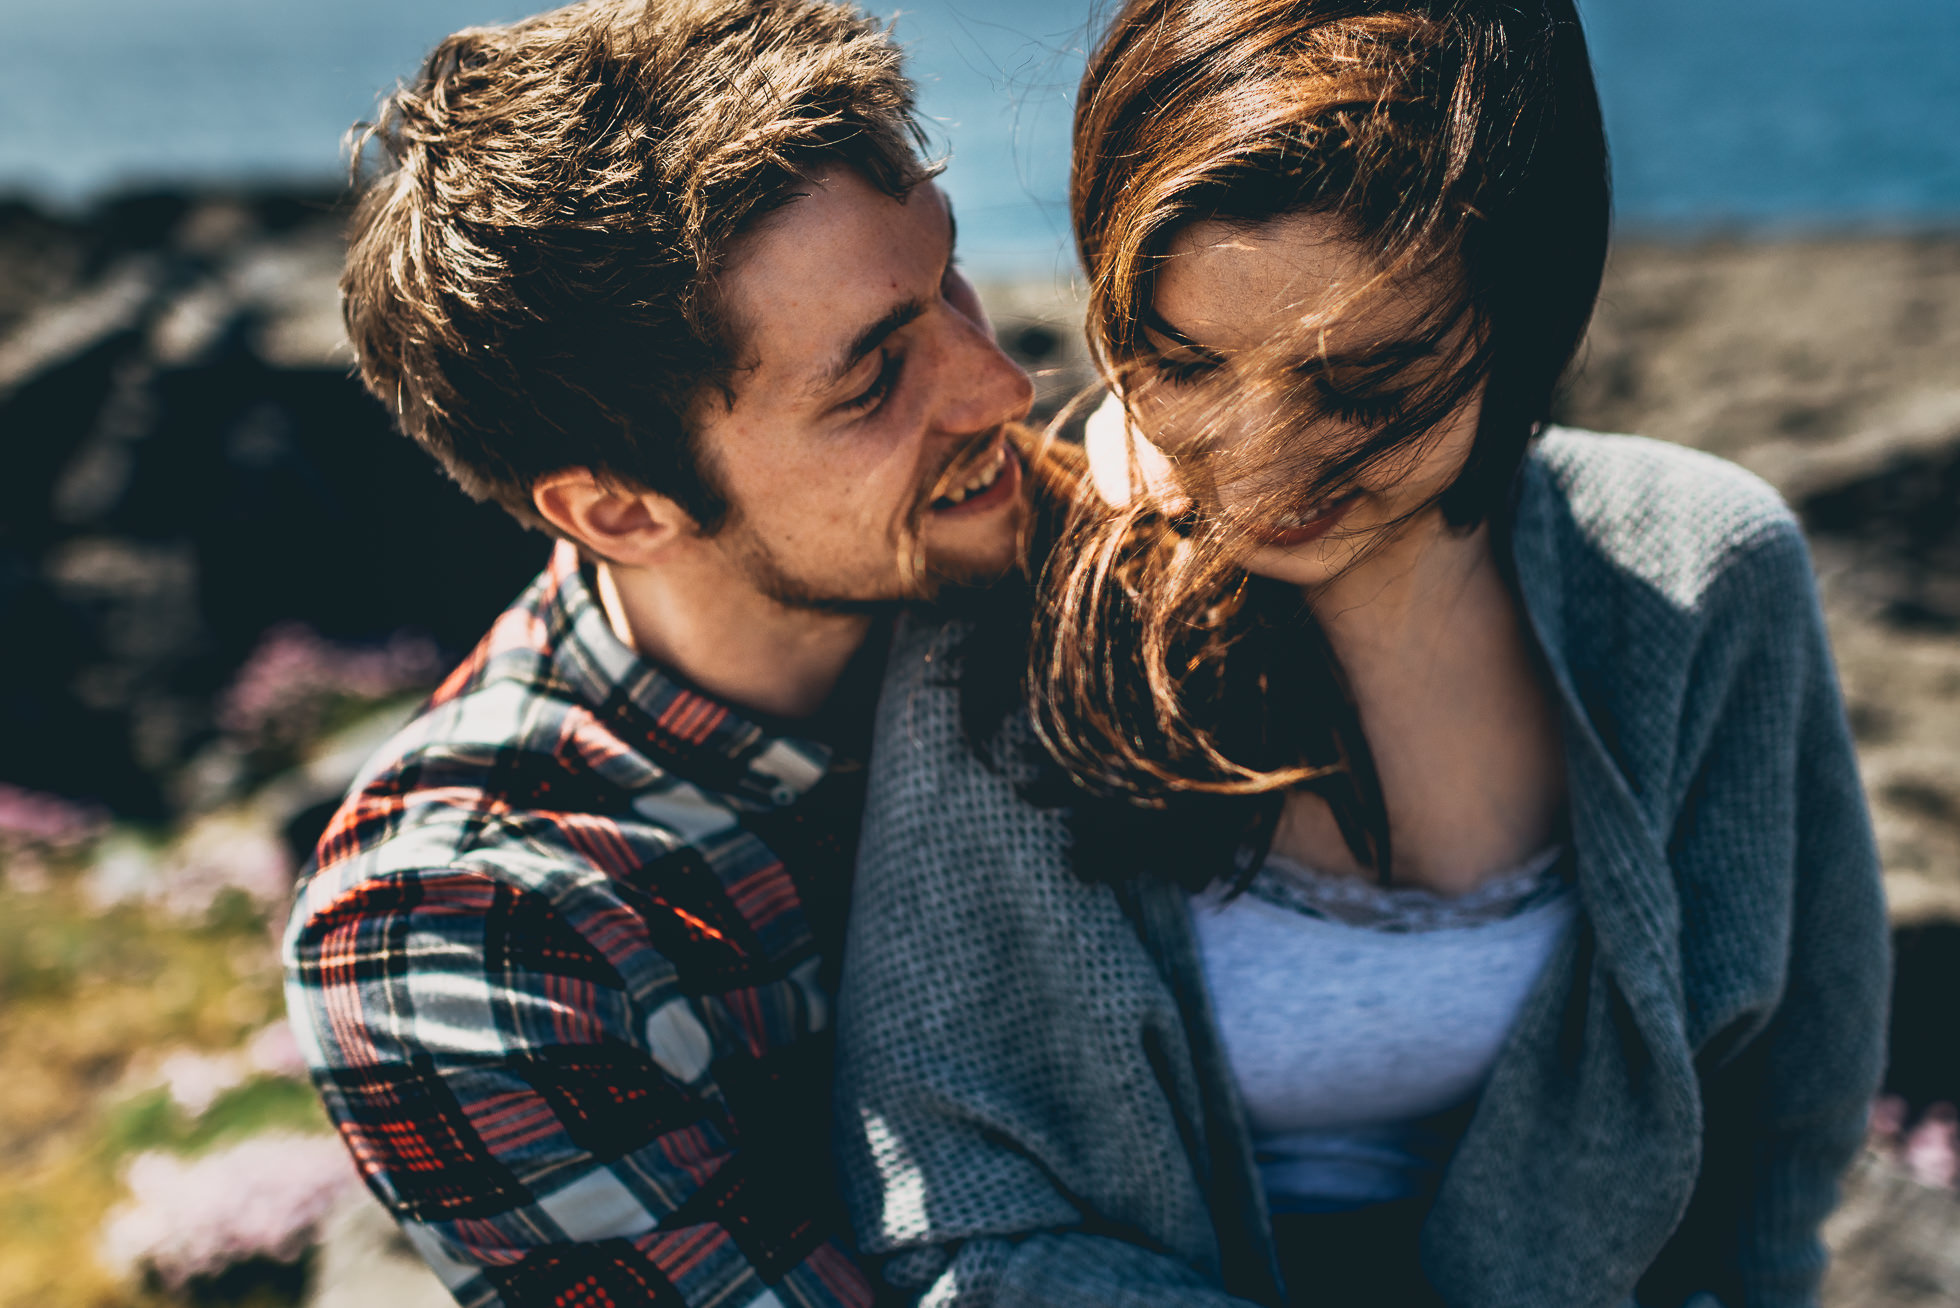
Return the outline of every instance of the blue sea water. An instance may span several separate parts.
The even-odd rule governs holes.
[[[1630,228],[1839,228],[1960,225],[1960,0],[1583,0],[1614,154],[1620,218]],[[70,204],[118,187],[157,181],[327,178],[338,170],[340,134],[439,37],[459,26],[514,17],[533,6],[519,0],[0,0],[0,189]],[[1100,0],[874,0],[868,7],[896,17],[928,112],[953,160],[945,182],[960,209],[965,258],[986,272],[1029,272],[1064,267],[1067,131],[1072,96]]]

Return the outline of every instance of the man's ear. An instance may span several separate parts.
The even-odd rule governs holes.
[[[582,467],[551,473],[534,483],[531,493],[534,508],[550,525],[599,558],[630,567],[649,565],[680,541],[698,536],[698,524],[686,511],[665,495],[604,482]]]

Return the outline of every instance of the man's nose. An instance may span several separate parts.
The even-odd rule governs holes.
[[[1031,378],[1000,348],[984,319],[977,323],[958,312],[945,314],[947,338],[942,360],[940,405],[934,424],[951,435],[977,434],[1025,417],[1031,408],[1034,392]]]

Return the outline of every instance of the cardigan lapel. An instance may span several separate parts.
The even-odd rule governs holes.
[[[1679,907],[1662,836],[1653,830],[1576,693],[1565,628],[1570,561],[1586,548],[1544,466],[1532,458],[1523,469],[1512,543],[1520,593],[1561,702],[1582,925],[1543,975],[1516,1026],[1444,1179],[1424,1233],[1424,1266],[1435,1283],[1451,1286],[1451,1304],[1544,1304],[1570,1308],[1621,1303],[1678,1222],[1692,1191],[1699,1161],[1701,1102],[1686,1034],[1677,950]]]
[[[1666,1042],[1682,1040],[1682,992],[1678,953],[1680,911],[1662,834],[1652,827],[1580,699],[1568,653],[1566,595],[1577,580],[1569,575],[1568,564],[1590,550],[1551,484],[1551,472],[1535,460],[1526,461],[1510,544],[1522,604],[1550,671],[1559,701],[1582,899],[1605,956],[1650,1040]]]

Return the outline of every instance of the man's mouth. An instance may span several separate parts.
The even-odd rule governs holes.
[[[1009,498],[1015,493],[1019,483],[1019,462],[1004,437],[997,437],[986,452],[958,473],[950,486],[930,502],[930,510],[936,514],[981,512]]]

